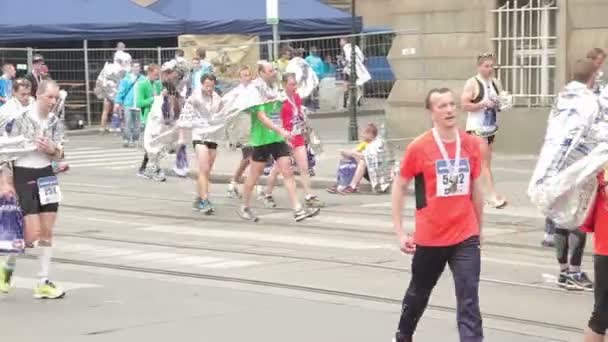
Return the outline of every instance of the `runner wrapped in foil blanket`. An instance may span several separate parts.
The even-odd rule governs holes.
[[[392,183],[394,174],[397,171],[398,165],[393,152],[387,140],[385,127],[384,124],[380,127],[380,131],[377,138],[371,142],[363,152],[364,159],[366,164],[373,192],[385,193],[388,190]]]
[[[94,92],[98,99],[102,100],[107,99],[113,101],[117,93],[119,84],[122,78],[123,78],[130,68],[130,64],[116,62],[112,63],[106,62],[103,68],[99,74],[95,85]]]
[[[288,63],[286,69],[286,73],[293,73],[298,86],[297,89],[297,93],[302,100],[310,96],[313,92],[319,85],[319,80],[317,76],[310,66],[303,58],[299,57],[293,57]]]
[[[48,121],[42,125],[31,116],[36,114],[31,112],[34,108],[34,101],[32,97],[28,106],[24,106],[17,102],[17,99],[12,99],[0,108],[0,161],[9,161],[14,160],[26,153],[36,150],[36,139],[43,136],[47,138],[60,147],[64,140],[64,126],[57,114],[50,112]],[[64,90],[61,94],[60,104],[67,95]]]
[[[537,206],[543,214],[554,221],[559,228],[576,230],[582,224],[593,205],[597,187],[597,174],[608,161],[608,135],[605,130],[608,124],[606,120],[607,109],[601,110],[596,95],[585,85],[579,82],[570,82],[558,96],[550,112],[544,144],[541,150],[537,164],[528,188],[528,194],[533,204]]]
[[[158,164],[168,153],[176,141],[176,133],[175,126],[165,119],[165,116],[163,112],[163,106],[166,106],[164,96],[155,96],[150,112],[148,116],[148,121],[145,127],[143,141],[143,145],[144,149],[148,154],[152,166],[158,166]]]

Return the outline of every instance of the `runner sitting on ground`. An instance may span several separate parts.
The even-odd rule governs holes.
[[[361,133],[361,142],[352,150],[345,150],[341,151],[341,155],[342,159],[339,164],[337,174],[337,183],[333,186],[327,189],[327,192],[334,194],[338,193],[343,194],[349,194],[358,192],[358,186],[363,178],[370,180],[363,155],[363,151],[367,148],[367,145],[373,141],[378,136],[378,129],[376,125],[370,122]]]

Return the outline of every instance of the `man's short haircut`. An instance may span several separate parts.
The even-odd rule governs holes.
[[[603,49],[599,48],[593,48],[587,53],[586,57],[593,60],[597,59],[599,56],[603,56],[605,58],[607,55],[605,51]]]
[[[160,66],[158,64],[152,63],[153,64],[149,64],[147,68],[147,73],[149,74],[155,70],[161,69],[160,68]]]
[[[175,51],[175,55],[180,57],[184,57],[185,55],[185,54],[184,50],[180,49],[178,49]]]
[[[259,61],[258,64],[258,74],[262,74],[262,73],[267,66],[271,67],[272,69],[272,64],[270,62],[266,61]]]
[[[587,83],[594,78],[597,68],[593,60],[588,58],[578,59],[580,60],[575,61],[572,67],[572,80],[577,81],[583,83]]]
[[[201,84],[205,82],[203,81],[209,80],[214,82],[215,84],[217,81],[217,77],[216,79],[215,75],[208,73],[210,74],[205,74],[201,76],[201,81],[200,79]]]
[[[125,49],[126,47],[125,43],[121,41],[122,42],[118,42],[116,46],[117,49]]]
[[[427,110],[431,110],[432,106],[432,96],[436,94],[440,95],[453,92],[448,88],[444,87],[442,88],[434,88],[429,91],[425,99],[425,107]]]
[[[22,78],[17,78],[13,83],[12,89],[14,94],[15,93],[18,92],[20,88],[32,89],[31,88],[31,83],[28,79]]]
[[[297,74],[289,72],[291,73],[285,73],[282,75],[282,79],[283,83],[287,83],[291,77],[292,78],[293,78],[295,82],[296,78],[296,75]]]
[[[44,57],[42,55],[38,54],[37,54],[33,56],[32,63],[35,64],[44,63]]]
[[[367,124],[364,130],[367,131],[368,131],[375,137],[373,138],[377,137],[378,133],[378,128],[374,123],[370,123],[368,124]]]
[[[484,53],[477,56],[477,64],[478,66],[483,64],[484,62],[489,61],[495,61],[495,57],[493,53]]]
[[[38,86],[36,95],[41,95],[45,93],[49,88],[55,88],[59,89],[59,86],[57,82],[53,80],[47,79],[48,80],[43,80]]]

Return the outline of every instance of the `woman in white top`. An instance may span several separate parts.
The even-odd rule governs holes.
[[[50,112],[59,99],[59,88],[56,82],[49,80],[45,80],[40,83],[37,90],[37,99],[31,106],[27,114],[35,127],[32,132],[26,132],[24,128],[19,125],[13,126],[11,134],[21,134],[27,137],[35,136],[36,150],[19,157],[13,162],[12,192],[16,194],[24,214],[24,235],[26,244],[32,247],[40,247],[42,251],[40,257],[41,264],[40,281],[34,292],[36,298],[54,299],[63,297],[65,293],[54,285],[49,279],[49,271],[52,254],[52,247],[53,227],[55,223],[61,194],[57,179],[51,166],[52,160],[61,160],[63,153],[60,134],[56,131],[58,119]],[[4,284],[7,290],[15,263],[14,256],[0,270],[0,285]],[[16,96],[27,89],[27,85],[21,86],[16,83]]]
[[[209,215],[215,211],[213,206],[209,200],[208,195],[210,173],[213,167],[217,154],[217,142],[220,133],[208,133],[204,128],[198,127],[194,127],[192,131],[192,141],[198,160],[198,167],[199,171],[197,180],[199,196],[194,205],[194,209]],[[188,116],[192,116],[194,121],[211,124],[215,115],[219,113],[223,107],[221,97],[215,92],[216,78],[213,74],[207,74],[202,76],[201,81],[201,87],[194,90],[192,94],[187,100],[182,113]]]
[[[504,208],[507,204],[507,200],[496,192],[493,176],[491,171],[492,147],[498,128],[497,122],[498,102],[497,100],[501,90],[499,82],[493,76],[495,60],[493,54],[481,54],[477,60],[478,74],[467,81],[464,88],[461,99],[462,110],[468,112],[466,131],[471,134],[481,137],[483,142],[481,147],[483,160],[482,165],[482,174],[486,180],[488,189],[491,195],[489,202],[494,208]]]

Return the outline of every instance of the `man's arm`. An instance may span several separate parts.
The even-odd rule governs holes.
[[[488,104],[485,100],[478,103],[473,103],[474,98],[474,94],[476,86],[476,81],[473,77],[466,82],[461,98],[461,107],[463,111],[468,112],[475,112],[485,108]]]
[[[284,129],[281,127],[276,125],[269,119],[264,111],[258,111],[257,113],[257,117],[264,126],[276,132],[282,136],[287,139],[289,136],[289,132],[288,132]]]
[[[8,162],[0,162],[0,196],[5,197],[9,197],[14,195],[15,193],[13,182],[13,176],[12,171]]]
[[[144,82],[138,86],[138,91],[139,91],[137,99],[137,107],[142,108],[146,108],[151,106],[154,100],[153,92],[152,89],[152,85],[148,82]]]
[[[411,180],[405,179],[400,175],[397,175],[394,180],[392,186],[392,192],[391,196],[392,204],[392,220],[395,233],[400,240],[407,236],[406,232],[403,230],[402,221],[402,213],[404,205],[407,188]]]
[[[482,181],[482,177],[478,177],[473,181],[472,198],[475,213],[479,226],[480,233],[480,237],[482,236],[483,216],[484,198]]]

